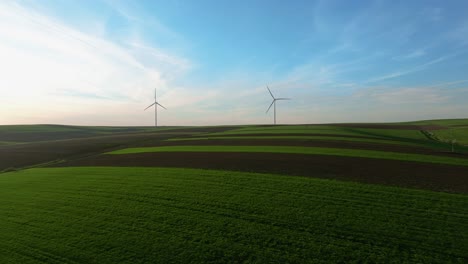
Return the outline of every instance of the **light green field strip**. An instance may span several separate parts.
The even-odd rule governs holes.
[[[6,145],[19,144],[17,142],[7,141],[0,141],[0,146],[2,145]]]
[[[453,194],[299,177],[286,177],[277,175],[192,169],[88,167],[33,169],[0,175],[0,259],[2,263],[232,263],[268,263],[272,260],[282,263],[465,263],[468,258],[468,195]]]
[[[48,132],[72,132],[79,131],[83,129],[84,128],[76,126],[54,125],[3,125],[1,126],[0,127],[0,132],[5,132],[26,133]]]
[[[311,140],[315,140],[319,141],[324,140],[340,141],[351,142],[364,142],[384,144],[399,145],[424,146],[423,144],[410,143],[404,142],[387,140],[373,139],[360,138],[344,137],[339,137],[335,136],[331,137],[323,136],[220,136],[214,137],[210,136],[208,137],[204,137],[182,138],[173,138],[164,141],[188,141],[197,140],[201,141],[206,140],[242,140],[244,139],[249,140],[253,139],[258,140]]]
[[[443,119],[441,120],[429,120],[421,121],[407,122],[406,124],[425,125],[432,125],[451,126],[464,125],[468,125],[468,119]],[[404,124],[406,123],[401,123]]]
[[[389,152],[365,150],[329,148],[309,147],[270,146],[165,146],[161,147],[153,147],[131,148],[123,149],[107,153],[116,155],[121,154],[129,154],[155,152],[230,152],[263,153],[281,153],[300,154],[323,155],[369,158],[380,159],[385,159],[407,161],[435,163],[468,166],[468,159],[455,158],[438,156]]]
[[[442,141],[445,141],[450,142],[455,139],[457,143],[464,145],[468,145],[468,127],[452,127],[449,129],[431,131]]]

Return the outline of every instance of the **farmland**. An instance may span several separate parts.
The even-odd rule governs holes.
[[[359,157],[381,159],[403,160],[412,161],[426,162],[467,166],[467,159],[460,158],[431,156],[427,155],[409,154],[363,150],[351,150],[332,148],[301,147],[269,146],[254,147],[250,146],[166,146],[164,147],[131,148],[119,150],[108,153],[113,155],[153,152],[230,152],[253,153],[286,153],[299,154],[322,155],[342,156]]]
[[[279,262],[301,262],[305,260],[321,259],[333,262],[352,262],[365,259],[370,262],[383,262],[388,259],[398,262],[462,262],[466,260],[468,199],[463,195],[459,195],[296,177],[284,177],[275,175],[186,169],[142,168],[105,168],[99,167],[34,169],[16,173],[7,173],[0,178],[2,219],[0,247],[7,261],[60,263],[77,262],[122,263],[175,262],[240,262],[244,261],[265,262],[274,259]]]
[[[468,149],[463,143],[468,119],[379,124],[348,124],[269,126],[167,127],[158,128],[138,127],[83,127],[43,125],[37,126],[0,126],[0,209],[0,259],[2,263],[97,263],[272,262],[285,263],[324,262],[409,262],[424,263],[433,262],[466,263],[468,242]],[[451,152],[451,144],[444,139],[453,134],[458,138],[455,152]]]

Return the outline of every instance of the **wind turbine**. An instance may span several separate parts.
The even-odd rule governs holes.
[[[146,108],[145,107],[144,111],[153,106],[154,104],[155,108],[155,127],[157,127],[157,109],[158,105],[163,108],[167,110],[166,108],[159,103],[157,102],[156,95],[156,88],[155,90],[154,99],[154,103],[153,103]]]
[[[289,98],[275,98],[272,93],[268,86],[267,87],[267,88],[270,94],[273,99],[273,100],[266,112],[267,114],[270,109],[273,104],[274,106],[274,123],[276,126],[276,101],[283,100],[292,100]]]

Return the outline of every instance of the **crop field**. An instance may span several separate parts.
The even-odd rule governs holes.
[[[428,124],[430,123],[445,126],[444,129],[438,129],[432,132],[441,140],[446,142],[454,140],[460,144],[468,147],[468,122],[464,119],[457,119],[455,120],[433,120],[429,121],[413,122],[416,124]]]
[[[382,263],[468,263],[468,148],[465,144],[468,119],[379,124],[338,124],[316,125],[184,127],[83,127],[46,125],[30,126],[0,126],[0,239],[0,263],[227,263],[262,263],[266,262],[289,263]],[[453,153],[448,136],[458,138]]]
[[[460,126],[458,127],[453,127],[449,129],[440,131],[437,131],[436,136],[441,140],[447,142],[451,142],[452,140],[456,140],[456,142],[465,146],[468,146],[468,126]]]
[[[3,262],[91,263],[234,262],[302,262],[306,260],[321,260],[333,262],[384,262],[389,259],[395,262],[465,262],[468,243],[468,198],[463,195],[297,177],[285,177],[276,175],[188,169],[91,167],[83,168],[71,168],[36,169],[4,174],[0,179],[2,190],[0,194],[2,217],[0,251],[4,257]]]
[[[400,160],[435,163],[468,166],[468,159],[449,157],[445,157],[414,154],[407,154],[388,152],[364,150],[341,149],[331,148],[301,147],[279,146],[196,146],[165,146],[163,147],[156,147],[134,148],[123,149],[107,153],[112,155],[141,153],[156,152],[216,152],[220,153],[227,152],[254,153],[282,153],[299,154],[322,155],[360,157],[376,159],[383,159]]]

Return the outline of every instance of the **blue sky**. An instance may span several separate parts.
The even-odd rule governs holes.
[[[265,113],[271,101],[266,85],[279,97],[289,97],[294,100],[278,102],[278,123],[383,122],[466,117],[468,92],[468,2],[463,0],[433,1],[386,1],[380,0],[358,1],[213,1],[125,1],[103,0],[69,1],[65,0],[19,1],[4,0],[0,2],[0,77],[0,124],[37,123],[54,123],[84,125],[152,125],[153,111],[142,111],[152,100],[154,88],[158,89],[158,100],[169,110],[160,112],[160,125],[204,125],[272,123],[272,113]]]

